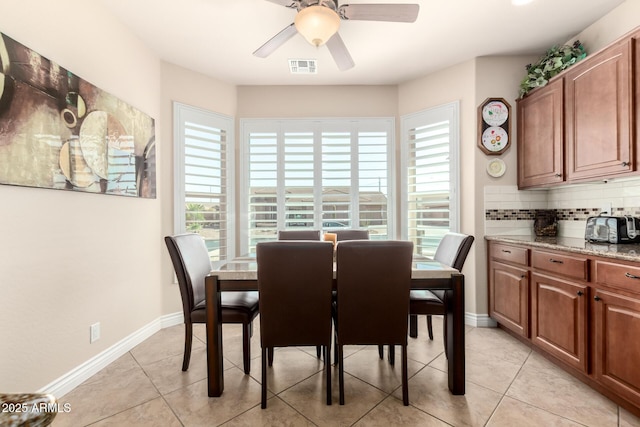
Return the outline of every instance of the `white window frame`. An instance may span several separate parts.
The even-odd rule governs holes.
[[[173,102],[174,146],[174,234],[186,233],[185,184],[185,121],[189,121],[225,130],[227,136],[226,153],[227,162],[226,169],[226,200],[227,234],[226,245],[228,258],[236,257],[235,240],[235,154],[234,119],[235,118],[177,102]],[[214,267],[225,262],[224,260],[213,263]]]
[[[400,158],[401,164],[400,185],[401,205],[399,222],[400,226],[400,235],[402,239],[408,240],[408,179],[407,175],[409,163],[409,130],[441,121],[448,120],[450,124],[449,141],[450,171],[450,214],[449,219],[451,232],[458,232],[460,228],[460,193],[459,189],[460,173],[460,101],[454,101],[449,103],[406,115],[401,117],[401,136]]]
[[[390,240],[396,237],[396,213],[397,209],[396,194],[396,188],[395,117],[373,117],[371,118],[316,118],[294,119],[281,118],[271,119],[240,119],[239,162],[239,189],[238,194],[240,198],[239,207],[240,211],[238,217],[240,222],[239,233],[239,248],[241,253],[248,253],[249,230],[248,203],[249,173],[247,161],[249,155],[248,148],[249,135],[253,132],[274,132],[280,134],[294,130],[314,132],[314,145],[316,155],[321,154],[321,136],[323,131],[342,130],[348,129],[351,133],[357,130],[366,131],[368,125],[373,130],[381,130],[387,132],[388,137],[387,154],[387,235]],[[314,190],[316,197],[322,198],[322,187],[320,177],[321,162],[316,161],[314,167],[316,184]],[[358,160],[357,156],[352,156],[352,182],[357,182],[358,177],[357,170]],[[358,199],[352,195],[352,205],[355,209],[352,221],[359,221],[358,210]],[[316,228],[322,229],[322,214],[316,209],[314,219]],[[278,213],[278,228],[284,229],[284,206]],[[283,174],[284,166],[279,159],[278,164],[279,174]],[[357,146],[358,141],[352,134],[352,149]],[[285,192],[282,187],[279,191]]]

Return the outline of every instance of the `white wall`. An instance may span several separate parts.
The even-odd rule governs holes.
[[[4,392],[26,392],[38,390],[155,319],[161,315],[160,263],[162,244],[160,233],[160,199],[142,199],[0,185],[1,214],[0,219],[0,343],[0,389]],[[33,0],[3,0],[0,16],[0,31],[156,119],[156,140],[161,142],[159,101],[160,75],[159,60],[94,2],[78,0],[39,1]],[[95,322],[101,322],[102,338],[94,344],[89,344],[89,325]],[[164,172],[160,163],[157,172],[160,177]],[[157,158],[162,160],[162,150],[157,150]]]

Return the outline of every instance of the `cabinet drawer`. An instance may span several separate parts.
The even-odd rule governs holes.
[[[491,258],[519,265],[528,266],[528,249],[524,248],[500,244],[491,244],[491,249],[490,254]]]
[[[635,292],[640,292],[640,266],[632,266],[599,260],[595,260],[594,276],[595,274],[594,280],[595,282]]]
[[[560,275],[586,281],[588,280],[588,260],[585,258],[573,256],[558,254],[557,253],[534,250],[532,253],[532,264],[533,268],[550,272]]]

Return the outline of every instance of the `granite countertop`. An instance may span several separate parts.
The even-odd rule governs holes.
[[[533,235],[493,235],[491,236],[484,236],[486,240],[530,246],[555,250],[559,250],[587,255],[606,257],[616,259],[629,261],[640,262],[640,244],[617,244],[595,243],[588,242],[580,238],[556,237],[540,237]]]

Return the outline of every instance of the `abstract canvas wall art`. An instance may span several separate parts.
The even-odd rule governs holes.
[[[57,189],[148,198],[156,198],[155,129],[154,119],[114,96],[100,89],[0,32],[0,184]]]

